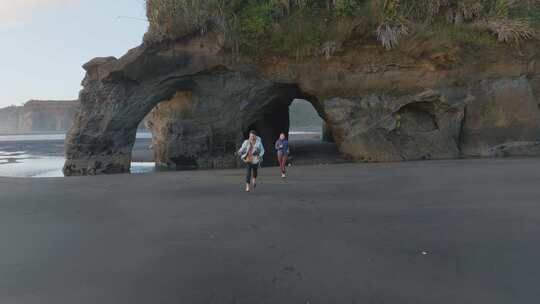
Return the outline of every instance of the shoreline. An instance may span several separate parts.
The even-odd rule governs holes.
[[[8,138],[0,136],[0,175],[9,176],[19,175],[36,176],[41,177],[41,174],[56,176],[63,166],[65,145],[63,139],[54,138],[64,134],[57,134],[51,137],[47,135],[13,136]],[[290,137],[295,139],[291,144],[292,155],[291,160],[295,165],[325,163],[339,163],[344,161],[337,150],[335,144],[322,142],[320,132],[292,131]],[[149,170],[147,165],[154,162],[154,152],[151,148],[152,142],[151,133],[139,133],[132,150],[132,160],[135,164],[133,172],[142,173],[162,170]],[[32,162],[37,167],[32,171]]]

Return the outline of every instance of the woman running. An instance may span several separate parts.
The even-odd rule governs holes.
[[[251,192],[251,186],[254,190],[256,186],[256,180],[258,173],[258,168],[261,162],[262,162],[262,158],[265,152],[262,142],[261,138],[257,136],[256,131],[250,131],[248,139],[243,142],[242,146],[238,152],[243,162],[246,163],[247,170],[246,175],[246,187],[245,192]]]
[[[277,156],[281,172],[281,176],[282,178],[286,178],[286,164],[289,153],[289,146],[288,141],[284,133],[281,133],[279,138],[278,139],[275,144],[275,148],[277,153]]]

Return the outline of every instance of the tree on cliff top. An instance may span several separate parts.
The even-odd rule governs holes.
[[[503,43],[515,44],[535,38],[540,22],[540,0],[147,0],[146,7],[150,26],[149,33],[153,40],[172,40],[197,33],[205,33],[210,29],[223,35],[230,49],[249,54],[269,52],[287,53],[294,52],[295,56],[320,55],[330,56],[348,42],[357,39],[365,40],[375,38],[387,49],[395,48],[404,37],[422,28],[428,30],[432,29],[451,28],[462,29],[465,35],[488,33],[496,40]]]

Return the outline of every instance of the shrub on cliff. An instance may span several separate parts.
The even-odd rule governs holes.
[[[220,6],[223,3],[219,0],[147,0],[146,4],[147,14],[150,24],[150,30],[161,39],[173,39],[185,36],[198,31],[204,32],[209,25],[216,22],[218,17],[225,16],[219,12]]]
[[[147,14],[150,22],[149,39],[159,41],[167,39],[175,39],[197,33],[206,33],[210,28],[224,36],[227,48],[251,55],[260,55],[270,53],[282,53],[296,57],[318,55],[331,56],[351,43],[377,39],[387,50],[396,47],[404,37],[421,28],[429,31],[444,27],[453,27],[467,31],[489,33],[499,42],[516,44],[534,38],[540,23],[540,0],[147,0]]]

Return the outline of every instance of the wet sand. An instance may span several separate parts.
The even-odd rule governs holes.
[[[242,191],[242,170],[175,172],[153,174],[43,179],[0,179],[0,303],[50,304],[69,303],[132,304],[145,303],[442,303],[535,303],[539,297],[540,215],[540,159],[505,159],[375,164],[355,164],[291,167],[287,181],[280,180],[276,168],[264,168],[257,191],[248,195]]]

